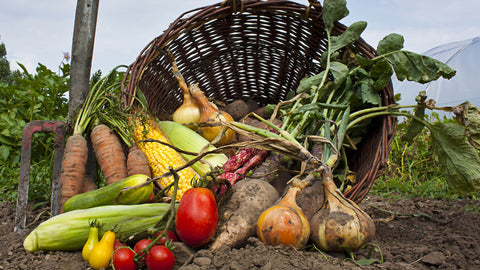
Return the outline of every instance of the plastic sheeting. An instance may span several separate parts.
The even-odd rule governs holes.
[[[398,102],[403,105],[416,104],[415,98],[420,91],[426,91],[427,99],[435,99],[437,107],[450,106],[455,106],[464,102],[468,101],[477,107],[480,107],[480,36],[466,40],[449,43],[431,49],[422,54],[439,60],[447,64],[451,67],[456,70],[456,75],[450,79],[439,78],[435,81],[424,84],[407,81],[398,81],[394,75],[392,79],[395,93],[401,93],[401,100]]]

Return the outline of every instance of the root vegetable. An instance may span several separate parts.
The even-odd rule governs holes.
[[[291,186],[288,190],[285,196],[275,205],[264,211],[260,216],[257,223],[257,235],[260,240],[266,244],[276,246],[281,244],[285,245],[292,246],[298,249],[303,248],[306,244],[310,235],[310,225],[302,210],[295,202],[297,194],[301,192],[301,188],[296,186]]]
[[[95,190],[98,188],[96,184],[95,180],[93,177],[93,175],[86,174],[84,178],[82,192],[83,193]]]
[[[256,100],[250,99],[246,101],[248,107],[248,111],[250,112],[254,112],[255,111],[260,107],[259,103]]]
[[[368,214],[361,210],[357,204],[346,198],[337,188],[333,180],[333,176],[329,172],[324,175],[323,186],[324,184],[325,200],[323,206],[310,220],[311,228],[311,238],[317,247],[325,251],[343,251],[348,248],[354,251],[373,239],[375,232],[375,224]]]
[[[263,129],[268,129],[268,125],[252,117],[248,117],[244,119],[241,122],[252,126],[255,127]],[[242,142],[247,141],[251,141],[251,138],[247,136],[242,134],[238,134],[237,139],[237,141]]]
[[[232,122],[233,120],[232,116],[225,111],[221,111],[214,107],[204,94],[200,89],[197,84],[191,84],[190,89],[190,93],[195,99],[200,109],[201,114],[200,118],[199,123],[202,123],[213,126],[208,126],[200,127],[199,130],[202,135],[206,139],[211,142],[221,133],[224,127],[220,125],[215,125],[222,121],[225,122]],[[224,145],[232,142],[236,133],[232,129],[227,128],[227,129],[218,142],[215,143],[216,146]]]
[[[88,152],[87,141],[82,135],[78,134],[69,137],[66,142],[62,164],[62,168],[61,172],[60,181],[61,189],[60,187],[62,211],[63,211],[63,205],[67,200],[75,195],[82,193],[83,189],[83,182],[85,176]]]
[[[245,101],[241,100],[235,100],[227,105],[226,108],[226,112],[230,114],[236,122],[244,117],[250,112],[248,104]]]
[[[225,246],[232,247],[238,247],[246,243],[247,239],[256,234],[256,223],[261,213],[276,202],[275,201],[280,197],[275,188],[265,181],[257,179],[242,180],[232,187],[231,192],[231,197],[219,207],[219,223],[215,239],[210,248],[213,252]]]
[[[130,176],[138,174],[142,174],[147,175],[150,179],[152,175],[150,167],[147,158],[142,150],[136,146],[132,146],[129,150],[129,152],[127,158],[127,172],[128,176]]]
[[[190,124],[196,124],[200,121],[201,113],[198,105],[196,101],[192,96],[188,87],[182,75],[178,69],[176,62],[172,55],[170,54],[172,61],[172,69],[181,89],[183,90],[184,96],[183,102],[181,106],[175,110],[172,116],[173,120],[174,121],[181,124],[185,124],[194,126]]]
[[[296,202],[297,204],[302,210],[307,219],[310,220],[314,214],[320,210],[323,204],[324,198],[324,189],[323,185],[321,181],[314,181],[311,185],[303,189],[301,193],[297,195]]]
[[[267,156],[263,162],[256,167],[253,171],[244,181],[247,179],[261,179],[271,184],[277,191],[280,195],[282,193],[287,185],[286,183],[291,179],[292,175],[287,171],[282,169],[286,169],[283,165],[284,160],[284,156],[278,153],[272,152]]]
[[[90,136],[95,154],[100,168],[105,178],[107,184],[115,183],[127,177],[126,158],[120,139],[106,124],[100,124],[95,126],[91,132]]]

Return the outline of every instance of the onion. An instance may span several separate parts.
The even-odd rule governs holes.
[[[190,90],[187,85],[182,75],[178,69],[176,62],[171,55],[172,61],[172,69],[181,89],[183,90],[184,96],[183,102],[181,106],[175,110],[172,116],[174,122],[188,125],[191,129],[195,126],[192,124],[196,124],[199,122],[201,114],[199,107],[195,99],[193,99],[190,93]]]
[[[358,205],[344,196],[336,186],[331,173],[327,172],[324,176],[324,181],[323,179],[325,198],[322,208],[314,214],[310,221],[311,229],[311,233],[310,237],[316,246],[321,249],[328,252],[333,251],[343,251],[348,248],[354,251],[361,247],[365,244],[372,240],[375,234],[375,224],[369,215],[360,209]]]
[[[189,127],[193,127],[192,123],[193,124],[197,124],[200,120],[200,110],[197,103],[192,97],[188,91],[188,88],[187,91],[184,91],[184,99],[182,105],[174,112],[172,117],[175,122],[188,125]]]
[[[211,142],[221,133],[224,127],[221,125],[215,125],[216,123],[225,122],[232,122],[233,118],[227,112],[218,110],[207,98],[201,90],[199,89],[198,84],[190,84],[190,90],[191,94],[195,99],[199,107],[200,111],[200,118],[199,123],[205,123],[213,126],[205,126],[199,127],[199,131],[202,136],[206,139]],[[225,132],[219,141],[214,144],[219,146],[228,144],[232,142],[235,134],[234,130],[227,128]]]
[[[257,235],[260,240],[266,244],[275,246],[280,244],[292,246],[298,249],[303,248],[306,244],[309,238],[310,230],[310,226],[308,221],[301,209],[296,203],[296,196],[301,191],[301,187],[293,186],[288,189],[288,190],[285,196],[275,205],[269,208],[262,213],[257,222]]]

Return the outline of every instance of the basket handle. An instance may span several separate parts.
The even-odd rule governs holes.
[[[243,0],[224,0],[221,4],[222,7],[230,6],[231,8],[232,13],[240,12],[241,14],[243,11],[244,5]]]

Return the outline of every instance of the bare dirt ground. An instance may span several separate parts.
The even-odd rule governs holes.
[[[415,199],[393,200],[369,196],[359,205],[376,220],[377,233],[371,244],[364,249],[355,252],[355,261],[371,258],[384,261],[364,266],[360,266],[351,260],[344,254],[309,251],[298,251],[291,248],[265,246],[255,238],[251,238],[247,246],[237,249],[226,248],[214,254],[205,249],[185,252],[181,245],[175,250],[176,260],[175,269],[265,269],[390,269],[480,269],[480,216],[478,210],[480,206],[478,201],[468,200],[450,201]],[[42,221],[48,219],[48,214],[39,215],[49,207],[30,209],[27,221],[29,226],[23,234],[14,233],[15,203],[0,203],[0,241],[3,245],[0,249],[0,269],[91,269],[82,259],[81,252],[66,252],[50,251],[31,253],[25,251],[22,245],[26,235]],[[477,212],[467,211],[472,208]],[[35,220],[40,215],[39,219]]]

